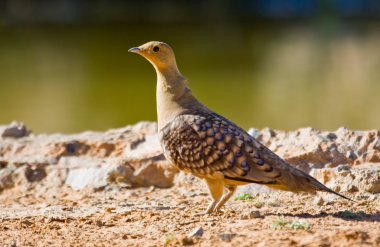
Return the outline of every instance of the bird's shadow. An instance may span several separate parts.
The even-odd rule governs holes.
[[[359,221],[376,222],[380,222],[380,213],[370,214],[368,214],[362,211],[354,212],[346,210],[342,211],[341,211],[333,213],[328,213],[322,212],[318,214],[301,213],[297,214],[293,214],[287,213],[283,214],[279,213],[269,213],[264,215],[267,216],[277,216],[282,217],[280,216],[293,217],[298,217],[307,219],[308,218],[322,218],[330,216],[348,221]]]

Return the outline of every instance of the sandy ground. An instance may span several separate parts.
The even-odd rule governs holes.
[[[129,188],[109,187],[105,190],[96,192],[92,191],[76,192],[64,186],[59,194],[50,193],[37,195],[33,189],[23,192],[12,190],[4,191],[0,197],[1,208],[0,213],[0,246],[11,246],[174,246],[183,245],[208,246],[380,246],[380,195],[365,195],[351,194],[359,203],[354,203],[335,197],[331,201],[326,200],[326,196],[298,195],[282,192],[258,195],[246,200],[234,200],[238,194],[226,204],[222,211],[212,215],[196,215],[207,207],[209,198],[206,188],[196,179],[193,184],[189,183],[175,186],[169,189],[159,189],[154,187],[133,189]],[[202,236],[187,237],[196,227],[201,227],[203,232]]]

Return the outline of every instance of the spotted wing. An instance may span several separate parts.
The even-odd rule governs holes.
[[[196,114],[180,115],[164,128],[160,132],[160,139],[166,157],[180,169],[191,172],[197,175],[209,175],[217,171],[222,172],[226,178],[245,182],[262,183],[267,184],[276,183],[276,179],[282,174],[266,162],[260,155],[260,150],[263,146],[243,130],[224,118],[214,113],[204,114],[198,113]]]

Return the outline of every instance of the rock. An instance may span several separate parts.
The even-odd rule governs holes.
[[[202,236],[204,232],[202,227],[200,226],[198,226],[194,228],[187,236],[189,238],[196,237],[200,237]]]
[[[158,156],[162,154],[161,147],[159,143],[158,135],[156,134],[152,134],[154,135],[148,135],[143,138],[138,139],[137,141],[126,148],[124,152],[124,157],[128,159],[141,159]]]
[[[19,138],[27,136],[31,133],[31,131],[27,129],[27,128],[23,123],[14,121],[8,126],[0,126],[0,133],[2,138]]]
[[[115,183],[120,183],[129,184],[136,187],[142,186],[144,187],[155,186],[163,188],[172,186],[176,170],[171,169],[168,165],[167,161],[158,159],[154,160],[149,159],[138,161],[128,161],[125,159],[110,158],[106,159],[92,158],[64,157],[60,159],[59,166],[69,168],[68,176],[65,181],[66,184],[75,189],[80,190],[86,188],[92,188],[96,190],[101,189],[110,184]]]
[[[139,186],[148,187],[152,185],[163,188],[171,187],[173,185],[174,177],[178,170],[171,166],[168,161],[166,161],[162,155],[153,160],[151,159],[146,160],[135,163],[130,163],[134,168],[133,176],[131,179],[132,184]]]
[[[109,168],[107,167],[90,167],[86,168],[81,168],[70,170],[66,179],[65,183],[74,189],[80,190],[86,188],[91,187],[97,190],[103,188],[108,184],[107,179],[107,175]]]
[[[21,220],[20,223],[21,225],[32,226],[34,223],[31,221],[27,219],[23,220]]]
[[[25,171],[25,176],[29,183],[30,182],[37,182],[41,180],[47,176],[44,166],[27,166],[26,170]]]
[[[40,194],[57,192],[62,185],[67,185],[78,190],[82,190],[88,188],[96,190],[109,186],[126,187],[152,186],[166,188],[175,184],[184,185],[201,181],[193,176],[179,171],[166,160],[161,151],[157,136],[157,123],[141,122],[135,125],[109,130],[105,132],[95,132],[89,131],[77,134],[65,135],[60,134],[42,135],[31,135],[27,127],[21,123],[14,122],[10,125],[0,127],[0,190],[24,188],[26,190],[32,186],[39,186]],[[318,179],[337,191],[348,192],[364,191],[372,193],[379,193],[380,189],[379,181],[380,147],[380,134],[379,130],[363,131],[352,131],[342,127],[332,132],[326,132],[311,128],[304,128],[293,131],[278,131],[267,128],[262,130],[254,129],[249,130],[250,134],[266,145],[292,165],[304,171],[309,172]],[[248,193],[254,195],[258,193],[272,193],[273,189],[263,186],[253,184],[239,187],[237,193]]]
[[[229,242],[236,236],[236,234],[228,233],[221,233],[223,234],[218,234],[218,236],[222,241]]]
[[[157,127],[158,129],[157,123],[150,122],[144,121],[143,121],[131,126],[127,126],[126,128],[130,130],[134,133],[138,133],[144,135],[152,135],[157,133]],[[117,132],[119,132],[119,129],[116,129]]]
[[[346,166],[342,165],[334,168],[315,169],[311,171],[311,175],[327,186],[338,192],[349,192],[364,191],[372,193],[380,193],[380,164],[364,164],[356,166]]]
[[[114,183],[121,184],[121,183],[128,184],[132,184],[131,179],[134,175],[133,176],[134,171],[133,167],[128,164],[128,162],[120,160],[114,160],[113,163],[114,163],[107,172],[107,182],[110,183]],[[112,163],[111,160],[110,163]]]
[[[241,215],[241,219],[244,220],[252,219],[257,218],[261,218],[261,215],[259,211],[254,210],[247,212],[243,212]]]

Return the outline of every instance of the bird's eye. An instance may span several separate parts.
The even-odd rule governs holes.
[[[153,51],[156,52],[157,52],[161,49],[157,46],[155,46],[154,48],[153,46]]]

